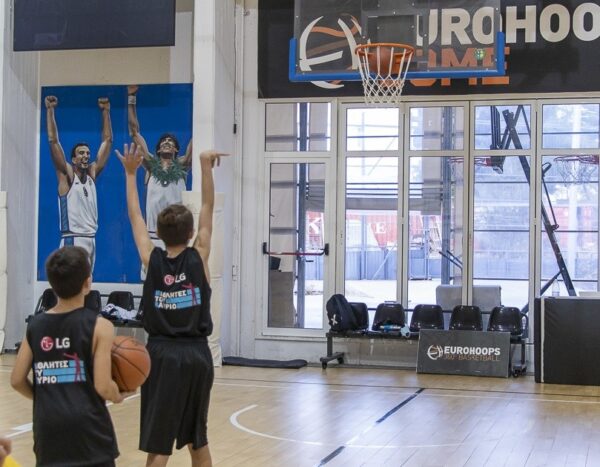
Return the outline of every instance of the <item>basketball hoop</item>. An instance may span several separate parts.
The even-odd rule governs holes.
[[[355,52],[358,58],[359,68],[364,90],[366,104],[376,105],[399,104],[408,68],[415,50],[412,46],[396,43],[371,43],[357,46]]]
[[[572,156],[559,156],[554,158],[553,163],[565,184],[570,183],[580,184],[589,182],[593,174],[597,173],[597,169],[599,162],[598,156],[592,155],[576,155]]]

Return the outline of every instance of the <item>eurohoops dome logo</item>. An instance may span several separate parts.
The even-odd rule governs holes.
[[[428,347],[427,353],[428,357],[432,360],[436,360],[440,358],[444,355],[444,352],[442,347],[437,345],[432,345]]]
[[[302,32],[299,42],[299,69],[304,72],[328,68],[328,63],[332,69],[358,70],[358,58],[354,52],[357,45],[357,39],[360,39],[361,27],[356,18],[349,14],[342,14],[338,17],[332,18],[321,16],[310,22]],[[331,82],[321,81],[313,81],[312,83],[322,88],[329,89],[338,89],[345,86],[338,81]]]

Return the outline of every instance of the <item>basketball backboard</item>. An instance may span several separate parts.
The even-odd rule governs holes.
[[[500,0],[399,0],[295,0],[295,14],[294,37],[290,42],[289,81],[359,81],[358,60],[354,52],[357,45],[378,42],[402,43],[414,47],[416,51],[409,68],[407,78],[460,78],[498,76],[504,75],[504,35],[501,31]]]

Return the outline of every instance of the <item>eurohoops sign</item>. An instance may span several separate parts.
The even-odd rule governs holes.
[[[435,7],[429,11],[427,38],[417,33],[416,54],[426,61],[428,70],[434,72],[436,68],[459,67],[476,67],[480,61],[485,67],[493,66],[494,53],[492,32],[496,26],[505,33],[505,76],[460,79],[432,78],[407,80],[405,94],[414,95],[446,94],[530,92],[597,91],[596,68],[600,58],[600,6],[597,2],[570,0],[560,2],[549,0],[501,0],[498,21],[492,9],[483,1],[474,1],[466,8]],[[361,22],[361,0],[349,0],[334,2],[315,0],[314,15],[308,10],[298,26],[301,33],[298,43],[298,68],[305,72],[326,70],[353,71],[358,66],[353,52],[365,27]],[[317,81],[310,83],[291,83],[287,78],[288,64],[278,60],[287,58],[279,49],[285,30],[292,38],[294,15],[292,0],[278,0],[290,4],[288,24],[283,24],[284,7],[279,4],[275,21],[268,21],[274,13],[267,9],[272,0],[261,0],[261,15],[259,39],[259,86],[262,97],[296,97],[361,95],[361,84],[344,81]],[[261,37],[269,38],[268,42],[261,42]]]
[[[419,337],[419,345],[417,365],[417,373],[449,374],[483,376],[507,377],[509,373],[510,333],[471,331],[421,330]]]

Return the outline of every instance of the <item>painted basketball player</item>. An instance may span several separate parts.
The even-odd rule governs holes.
[[[110,117],[110,103],[108,98],[102,97],[98,99],[98,105],[102,114],[102,140],[94,162],[90,162],[91,154],[90,145],[85,142],[78,142],[72,147],[70,155],[70,164],[66,159],[64,151],[59,140],[58,131],[55,115],[55,109],[58,105],[58,98],[54,96],[48,96],[44,99],[47,112],[47,132],[51,156],[56,172],[58,182],[61,246],[68,245],[80,246],[88,252],[93,270],[96,253],[95,237],[98,227],[98,213],[96,187],[96,180],[106,165],[112,148],[112,129]]]
[[[146,172],[145,182],[146,186],[146,223],[148,232],[154,244],[158,246],[165,247],[157,235],[157,222],[158,214],[165,208],[173,204],[178,204],[182,202],[182,192],[186,190],[186,178],[192,162],[192,142],[190,141],[183,156],[179,156],[180,146],[175,136],[169,133],[162,134],[155,147],[155,154],[150,153],[146,140],[141,134],[136,109],[137,92],[139,87],[131,84],[128,88],[128,123],[130,136],[143,155],[142,164]]]

